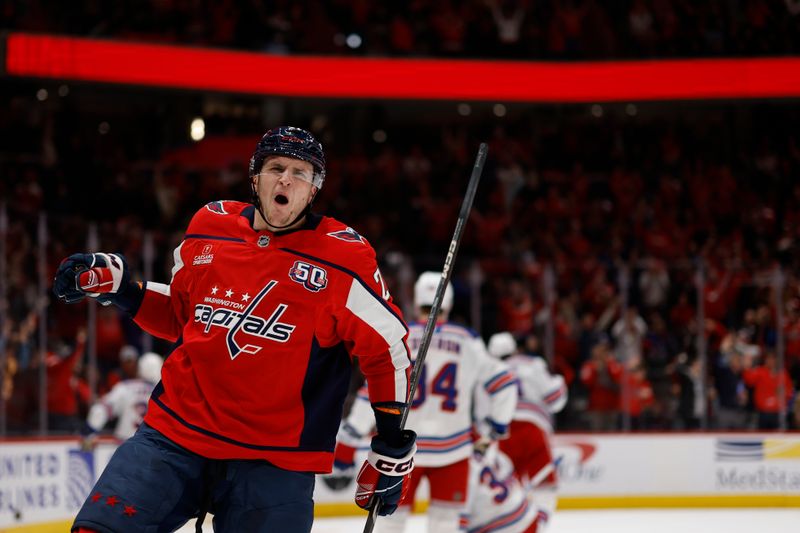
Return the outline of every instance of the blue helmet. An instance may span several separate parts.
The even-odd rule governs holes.
[[[260,172],[266,158],[270,155],[281,155],[305,161],[311,163],[314,169],[312,184],[321,190],[324,181],[326,172],[325,167],[325,157],[321,143],[309,132],[301,128],[289,126],[283,126],[272,129],[265,133],[257,144],[249,166],[249,174],[251,178]]]

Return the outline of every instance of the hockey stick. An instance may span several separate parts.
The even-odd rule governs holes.
[[[453,237],[450,243],[442,271],[442,275],[435,294],[417,354],[408,394],[406,402],[407,406],[401,418],[400,429],[404,429],[414,396],[417,388],[427,351],[431,341],[444,293],[452,275],[452,269],[460,244],[463,232],[469,217],[488,151],[487,143],[481,143],[478,150],[465,197],[462,203]],[[375,504],[371,507],[363,533],[372,533],[380,506],[380,500],[376,500]]]

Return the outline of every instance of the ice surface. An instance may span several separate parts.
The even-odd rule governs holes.
[[[715,533],[800,533],[800,509],[703,509],[637,510],[579,510],[557,511],[547,533]],[[361,533],[366,517],[349,517],[345,518],[320,518],[315,521],[312,533]],[[426,531],[426,518],[419,514],[410,520],[406,533],[422,533]],[[187,525],[179,531],[185,533],[194,533],[194,525]],[[203,532],[212,533],[209,517],[204,525]],[[374,532],[379,533],[380,518]]]

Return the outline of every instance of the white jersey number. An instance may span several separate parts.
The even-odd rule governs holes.
[[[390,294],[386,287],[383,279],[379,269],[376,270],[373,276],[375,282],[379,283],[381,288],[381,295],[384,300],[388,300],[390,298]]]

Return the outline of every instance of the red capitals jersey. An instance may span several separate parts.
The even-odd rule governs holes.
[[[147,332],[178,343],[163,365],[161,382],[155,389],[144,421],[184,447],[204,457],[220,459],[264,459],[286,470],[330,472],[336,435],[351,374],[351,360],[355,355],[368,381],[371,402],[406,402],[410,358],[406,343],[408,329],[384,285],[371,245],[355,231],[332,218],[309,215],[303,228],[281,232],[255,231],[252,227],[253,205],[230,201],[211,202],[194,215],[181,245],[175,251],[171,285],[148,282],[135,321]]]

